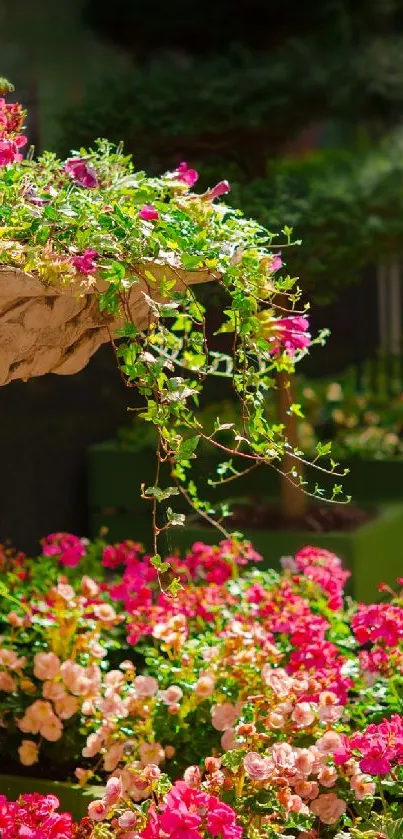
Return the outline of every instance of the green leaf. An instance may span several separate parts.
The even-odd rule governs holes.
[[[224,766],[234,773],[236,773],[243,761],[244,757],[247,751],[243,749],[237,749],[226,752],[222,757],[221,761]]]

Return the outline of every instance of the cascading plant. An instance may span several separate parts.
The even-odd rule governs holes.
[[[155,179],[135,170],[130,158],[104,140],[97,141],[93,149],[77,151],[64,163],[47,151],[36,160],[31,150],[23,160],[20,151],[26,139],[21,135],[24,113],[19,105],[8,104],[0,98],[0,265],[17,267],[38,277],[46,285],[83,281],[96,287],[98,279],[104,281],[98,294],[100,311],[121,317],[124,325],[112,338],[122,376],[129,387],[136,387],[145,401],[139,417],[155,426],[157,438],[155,479],[152,486],[143,488],[143,496],[152,503],[155,562],[160,571],[166,570],[158,556],[158,536],[169,528],[184,524],[185,516],[166,505],[174,495],[182,495],[199,514],[227,535],[219,520],[220,512],[202,500],[189,474],[201,440],[209,443],[223,455],[213,483],[229,482],[239,475],[232,458],[241,459],[247,472],[266,464],[284,474],[283,460],[287,454],[285,478],[319,499],[325,493],[317,483],[310,488],[297,467],[305,455],[287,439],[284,424],[268,422],[265,406],[281,375],[285,387],[296,366],[314,343],[324,343],[324,332],[312,339],[309,331],[308,304],[302,304],[297,279],[284,274],[281,252],[294,245],[292,230],[285,226],[279,236],[217,200],[231,190],[225,180],[200,195],[193,191],[199,174],[185,163]],[[224,423],[217,418],[212,432],[205,431],[197,410],[206,379],[212,375],[229,380],[239,403],[239,421]],[[229,352],[216,351],[208,334],[206,310],[185,278],[199,275],[220,283],[226,300],[218,333],[230,333]],[[149,309],[147,328],[140,330],[134,323],[129,304],[130,291],[139,284]],[[170,464],[172,486],[161,489],[159,472],[163,463]],[[329,448],[319,443],[314,462],[329,455]],[[342,499],[340,484],[335,482],[329,501]],[[339,475],[333,460],[317,469]],[[289,415],[300,414],[301,407],[290,400]],[[224,429],[232,442],[222,445],[219,435]],[[2,82],[3,93],[10,88]]]

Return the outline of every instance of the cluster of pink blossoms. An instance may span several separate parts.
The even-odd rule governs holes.
[[[0,795],[0,833],[3,839],[70,839],[74,836],[75,828],[71,814],[66,812],[62,813],[57,812],[59,805],[58,799],[53,795],[42,795],[35,793],[22,795],[17,801],[8,801],[5,796]]]
[[[136,836],[142,839],[158,839],[162,836],[168,836],[172,839],[201,839],[206,836],[222,839],[241,839],[243,829],[237,824],[235,811],[217,797],[201,789],[201,776],[196,767],[191,767],[195,772],[190,773],[197,783],[192,785],[184,781],[178,781],[162,799],[157,797],[148,810],[146,815],[133,807],[129,809],[122,800],[123,790],[120,779],[113,777],[108,781],[103,799],[90,803],[88,810],[89,818],[98,823],[112,819],[118,839],[132,839]],[[146,789],[152,790],[161,775],[161,771],[156,765],[150,764],[141,773],[139,781]]]
[[[395,714],[389,720],[385,719],[379,724],[371,724],[363,732],[359,732],[346,739],[340,749],[335,751],[335,761],[340,764],[345,763],[354,754],[358,753],[360,757],[359,765],[362,772],[375,776],[386,775],[391,772],[393,765],[403,765],[403,717]]]
[[[80,538],[68,533],[60,532],[50,534],[42,540],[42,551],[44,556],[52,556],[58,559],[61,565],[74,568],[78,565],[86,553],[87,540]]]
[[[295,567],[304,574],[304,576],[316,583],[327,595],[329,608],[336,611],[342,608],[344,588],[346,582],[350,576],[350,571],[343,569],[340,558],[334,554],[322,548],[316,548],[309,545],[298,551],[295,557]]]
[[[22,160],[22,155],[20,149],[27,143],[27,138],[20,134],[25,117],[25,113],[19,104],[9,103],[8,104],[3,97],[0,100],[0,166],[8,165]]]

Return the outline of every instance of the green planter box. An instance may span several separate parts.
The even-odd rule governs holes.
[[[391,503],[380,506],[378,517],[353,532],[334,532],[324,533],[253,530],[245,530],[244,535],[264,558],[263,567],[273,567],[278,569],[281,557],[292,555],[301,548],[307,545],[323,547],[337,554],[352,573],[347,592],[359,601],[370,602],[379,599],[378,584],[384,582],[394,585],[397,577],[403,576],[403,504]],[[218,532],[210,528],[187,524],[184,528],[172,529],[170,537],[174,546],[181,550],[187,549],[196,541],[202,541],[209,544],[216,544],[221,538]]]
[[[154,481],[155,469],[155,456],[151,448],[139,451],[112,441],[91,446],[88,453],[88,503],[90,519],[90,535],[95,538],[102,527],[108,527],[108,538],[112,541],[131,539],[143,542],[149,549],[151,545],[151,505],[141,498],[141,484],[151,485]],[[275,495],[277,491],[277,476],[273,469],[262,469],[235,482],[237,495],[253,495],[259,493],[267,495]],[[228,495],[228,484],[216,489],[207,486],[207,478],[214,474],[214,458],[201,457],[195,464],[195,477],[205,497],[209,498],[212,502],[225,500]],[[162,467],[160,486],[170,485],[169,470]],[[175,510],[189,511],[187,504],[180,497],[175,497]],[[243,463],[239,463],[239,468],[243,468]]]
[[[0,794],[4,795],[11,801],[17,800],[19,796],[25,793],[38,793],[45,795],[50,793],[55,795],[60,800],[60,810],[72,813],[74,819],[78,821],[83,817],[87,815],[87,810],[89,802],[101,797],[103,793],[103,787],[90,787],[84,790],[73,784],[29,777],[19,776],[0,775]]]
[[[373,460],[357,458],[352,458],[342,464],[350,469],[350,473],[341,480],[346,493],[352,495],[353,500],[357,502],[366,502],[379,503],[391,501],[403,501],[403,458],[397,458],[385,460]]]

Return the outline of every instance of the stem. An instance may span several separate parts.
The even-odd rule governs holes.
[[[308,507],[308,495],[294,481],[304,477],[304,471],[301,462],[290,453],[286,452],[283,457],[282,464],[282,475],[280,480],[281,494],[281,510],[285,519],[290,522],[302,518],[306,515]],[[293,382],[285,372],[278,372],[276,376],[278,395],[279,420],[284,426],[286,439],[293,449],[298,446],[298,424],[297,417],[288,411],[293,401]],[[298,475],[291,481],[285,477],[291,470]]]

